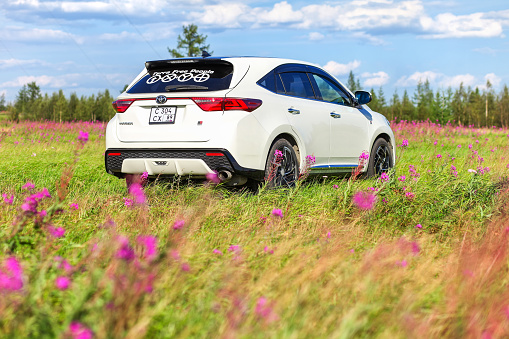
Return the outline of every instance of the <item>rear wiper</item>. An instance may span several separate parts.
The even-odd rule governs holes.
[[[209,88],[205,86],[193,85],[169,85],[165,87],[165,91],[169,92],[171,91],[190,90],[206,90]]]

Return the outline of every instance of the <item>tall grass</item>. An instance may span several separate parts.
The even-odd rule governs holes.
[[[5,124],[0,127],[0,195],[0,247],[0,332],[6,337],[138,338],[143,337],[340,337],[506,337],[508,333],[507,246],[508,130],[434,125],[429,122],[414,123],[402,122],[391,124],[397,136],[398,165],[387,177],[368,179],[315,178],[301,183],[291,190],[262,190],[258,193],[225,190],[221,185],[187,183],[186,178],[153,183],[129,195],[123,182],[103,172],[104,125],[79,123],[33,123]],[[365,195],[375,203],[362,210],[353,197]]]

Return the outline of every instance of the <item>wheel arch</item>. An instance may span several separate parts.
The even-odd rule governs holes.
[[[272,141],[268,148],[269,151],[270,150],[276,141],[280,139],[285,139],[292,145],[297,156],[297,160],[302,167],[301,161],[302,163],[301,151],[302,149],[299,144],[296,138],[291,134],[286,132],[282,132],[275,136]],[[268,151],[267,150],[267,155],[266,159],[268,159],[269,153],[268,155]]]

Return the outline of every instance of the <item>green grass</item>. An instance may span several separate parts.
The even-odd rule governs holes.
[[[396,145],[399,160],[387,183],[377,178],[362,180],[319,178],[300,183],[292,190],[261,190],[258,194],[178,181],[157,181],[145,187],[147,204],[127,208],[123,198],[129,198],[124,182],[104,172],[104,126],[88,124],[3,123],[0,127],[0,193],[14,196],[13,205],[0,202],[1,261],[13,255],[23,268],[23,289],[0,291],[0,332],[9,337],[56,337],[72,334],[69,325],[74,320],[91,329],[97,338],[152,337],[273,337],[278,338],[423,337],[507,336],[506,316],[507,272],[506,194],[509,157],[506,131],[404,123],[393,124],[399,145],[404,138],[410,141],[406,149]],[[21,211],[26,197],[46,186],[53,197],[41,200],[38,211],[46,209],[50,214],[42,220]],[[372,211],[359,210],[351,201],[357,191],[375,192],[378,201]],[[157,236],[157,257],[146,259],[147,248],[136,240],[139,235]],[[133,261],[119,258],[123,235],[135,253]],[[57,276],[69,276],[72,285],[64,291],[54,287]],[[82,149],[76,139],[79,130],[90,132],[90,139]],[[48,226],[65,228],[65,236],[57,239],[49,234]],[[67,273],[54,257],[60,256],[74,266]],[[484,175],[470,173],[481,165],[490,169]],[[36,185],[32,193],[21,188],[28,180]],[[274,207],[283,210],[283,219],[270,215]],[[172,229],[176,220],[186,221],[182,230]],[[70,203],[78,203],[78,210],[70,209]],[[412,164],[419,176],[408,171]]]

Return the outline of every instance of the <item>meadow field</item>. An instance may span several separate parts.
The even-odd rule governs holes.
[[[7,338],[428,338],[500,338],[509,336],[509,222],[509,133],[508,129],[441,125],[428,122],[391,122],[396,136],[397,163],[394,170],[380,178],[321,178],[299,182],[295,188],[274,190],[263,188],[256,194],[242,190],[232,191],[215,184],[189,182],[187,178],[152,182],[127,192],[125,182],[107,174],[104,169],[104,141],[105,123],[1,122],[0,130],[0,336]]]

